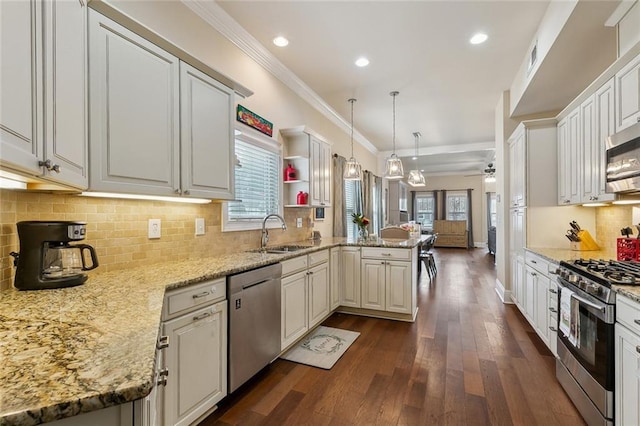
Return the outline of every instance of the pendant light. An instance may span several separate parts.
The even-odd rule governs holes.
[[[415,138],[415,168],[409,172],[408,181],[409,184],[414,187],[423,187],[426,185],[425,178],[421,171],[419,170],[418,165],[418,153],[419,139],[421,135],[419,132],[414,132],[413,134]]]
[[[397,91],[393,91],[389,93],[393,99],[393,152],[391,156],[386,160],[386,165],[385,170],[384,177],[388,179],[402,179],[404,176],[403,166],[401,161],[395,153],[395,99],[399,92]]]
[[[351,105],[351,156],[347,162],[346,161],[343,177],[344,180],[362,180],[362,171],[361,166],[354,157],[353,152],[353,106],[357,99],[352,98],[347,100]]]

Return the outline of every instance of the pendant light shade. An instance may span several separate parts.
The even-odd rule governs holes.
[[[415,138],[415,157],[416,161],[415,168],[409,172],[408,181],[409,184],[414,187],[422,187],[426,185],[425,177],[419,169],[418,166],[418,153],[419,139],[421,135],[419,132],[414,132],[413,134]]]
[[[356,101],[356,99],[352,98],[347,101],[351,104],[351,156],[347,162],[346,161],[343,177],[344,180],[362,180],[362,171],[361,166],[354,157],[353,152],[353,105]]]
[[[393,91],[389,93],[393,99],[393,152],[391,156],[386,160],[386,165],[385,169],[384,178],[389,179],[402,179],[404,176],[404,172],[402,163],[395,153],[395,99],[399,92],[397,91]]]

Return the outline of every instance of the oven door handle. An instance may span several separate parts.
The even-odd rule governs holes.
[[[570,296],[587,306],[591,307],[600,311],[604,313],[606,309],[606,306],[597,304],[583,298],[574,293]]]

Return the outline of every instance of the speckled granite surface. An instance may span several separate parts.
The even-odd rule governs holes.
[[[616,259],[617,253],[614,251],[603,250],[591,251],[575,251],[568,249],[544,248],[526,248],[530,252],[535,253],[549,260],[557,263],[563,260],[573,260],[582,258],[587,259],[603,259],[607,260],[612,259]]]
[[[155,356],[155,346],[160,324],[163,299],[165,291],[275,263],[311,252],[340,245],[411,248],[419,244],[424,238],[408,240],[380,240],[376,242],[359,243],[341,238],[326,238],[319,241],[299,243],[310,247],[290,254],[273,254],[254,252],[233,253],[224,256],[176,262],[107,273],[94,272],[83,286],[63,289],[22,292],[11,289],[0,293],[0,425],[34,425],[142,398],[151,391]]]
[[[639,303],[640,303],[640,288],[636,286],[625,286],[613,285],[611,288],[617,293],[621,294]]]

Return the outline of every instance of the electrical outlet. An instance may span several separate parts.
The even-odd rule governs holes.
[[[159,219],[149,219],[148,224],[148,238],[151,239],[157,239],[161,238],[161,220]]]
[[[205,233],[205,223],[204,218],[196,218],[195,221],[195,235],[197,236],[206,234]]]
[[[302,226],[302,218],[297,218],[296,221],[296,226],[297,228],[301,228]]]

